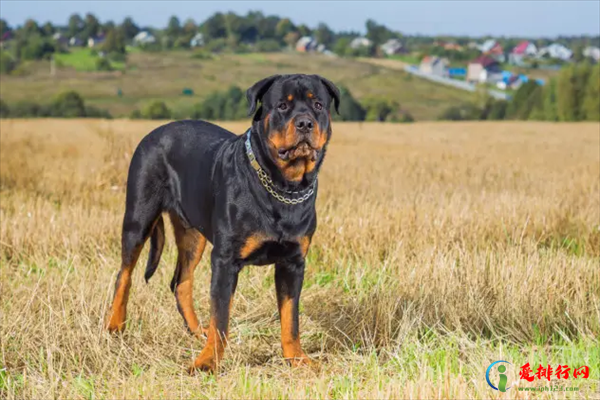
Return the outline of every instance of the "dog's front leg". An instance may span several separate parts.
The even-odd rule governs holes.
[[[292,366],[296,366],[306,364],[311,364],[310,360],[302,350],[300,343],[299,324],[299,302],[304,276],[305,265],[304,260],[300,260],[293,262],[284,262],[276,264],[275,273],[275,281],[281,326],[281,343],[284,357]]]
[[[209,372],[214,372],[218,367],[220,360],[222,360],[228,337],[228,328],[231,306],[238,279],[239,268],[228,258],[221,257],[214,248],[212,255],[211,265],[212,269],[211,286],[210,292],[211,300],[211,313],[207,341],[204,348],[195,360],[193,364],[190,368],[190,373],[197,369]]]

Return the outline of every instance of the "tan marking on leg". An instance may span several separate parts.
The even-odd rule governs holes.
[[[200,261],[204,251],[206,243],[206,238],[196,230],[192,228],[186,229],[182,226],[181,221],[175,216],[171,216],[171,220],[173,224],[178,250],[178,263],[180,270],[179,282],[175,289],[175,293],[180,312],[188,328],[195,336],[199,337],[207,331],[199,325],[199,321],[194,309],[193,298],[193,290],[194,272],[196,267]]]
[[[300,336],[299,331],[296,338],[293,334],[294,326],[294,302],[292,298],[284,298],[279,306],[280,319],[281,323],[281,343],[284,357],[292,366],[296,366],[304,364],[310,364],[310,360],[302,350],[300,343]]]
[[[143,245],[135,249],[133,254],[132,261],[129,265],[122,265],[117,281],[109,320],[107,324],[107,329],[111,332],[122,332],[125,328],[127,306],[131,285],[131,275],[138,259]]]
[[[302,255],[304,256],[302,257],[306,257],[310,244],[310,239],[308,236],[304,236],[299,239],[299,243]]]

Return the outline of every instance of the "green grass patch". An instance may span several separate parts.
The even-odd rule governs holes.
[[[69,53],[59,53],[55,54],[55,59],[58,67],[70,67],[82,72],[97,71],[96,63],[100,57],[91,50],[92,49],[84,48],[70,51]],[[125,69],[125,63],[110,60],[110,63],[113,69],[117,70],[121,70]]]

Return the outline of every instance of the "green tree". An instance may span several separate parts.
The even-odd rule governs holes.
[[[180,20],[175,16],[171,16],[169,20],[168,25],[166,29],[166,34],[171,38],[174,40],[180,35],[181,31],[181,27]]]
[[[17,52],[18,52],[21,59],[30,60],[37,60],[50,57],[49,56],[56,51],[54,43],[47,39],[45,39],[40,36],[33,36],[26,41],[21,44],[19,44]]]
[[[575,66],[569,66],[568,67],[562,68],[557,78],[557,84],[556,88],[557,96],[557,113],[560,121],[575,121],[577,117],[576,114],[577,101],[576,97],[577,95],[574,83]]]
[[[85,39],[98,36],[101,26],[99,21],[93,14],[89,13],[85,17],[83,30],[81,32],[81,38]]]
[[[451,106],[447,108],[439,115],[438,120],[457,121],[463,120],[464,119],[462,114],[461,111],[460,107],[456,106]]]
[[[125,39],[125,40],[129,41],[133,39],[140,31],[139,27],[134,23],[131,17],[126,17],[120,26],[120,30],[121,30]]]
[[[171,112],[164,102],[160,101],[155,101],[147,106],[142,112],[143,117],[149,119],[167,119],[171,118]]]
[[[300,34],[296,31],[291,31],[293,32],[289,32],[284,36],[283,40],[290,48],[294,48],[296,44],[300,38]]]
[[[391,32],[388,28],[383,25],[377,24],[374,20],[368,19],[366,22],[366,37],[372,41],[376,45],[382,44],[386,41],[394,36],[393,32]]]
[[[337,39],[333,47],[333,52],[340,56],[345,56],[347,52],[350,48],[350,44],[352,40],[350,37],[339,37],[341,38]]]
[[[69,17],[68,26],[68,35],[71,37],[78,35],[83,29],[85,25],[83,20],[79,14],[73,14]]]
[[[353,97],[351,93],[346,87],[342,86],[338,86],[340,93],[340,98],[339,115],[334,115],[334,119],[345,121],[364,121],[366,114],[365,110],[357,100]]]
[[[557,112],[560,121],[577,121],[585,118],[585,114],[583,110],[583,102],[586,96],[587,83],[591,72],[591,66],[587,62],[570,65],[562,69],[558,75],[557,86]]]
[[[8,105],[1,99],[0,100],[0,118],[8,118],[10,115],[10,109]]]
[[[121,30],[113,29],[107,33],[105,40],[102,44],[102,50],[110,54],[113,53],[121,54],[125,54],[126,52],[125,38]]]
[[[222,13],[216,13],[210,17],[201,25],[200,29],[204,36],[206,41],[208,41],[220,38],[225,38],[227,35],[224,16]]]
[[[28,19],[20,30],[24,38],[29,38],[33,36],[36,36],[41,34],[41,30],[38,25],[37,22],[32,19]]]
[[[488,120],[502,120],[505,118],[506,112],[508,106],[508,102],[504,100],[498,100],[493,102],[488,114],[487,117]]]
[[[303,24],[302,24],[298,26],[298,32],[299,32],[301,37],[305,36],[309,36],[311,35],[311,31],[309,27]]]
[[[6,32],[11,30],[11,28],[6,21],[7,20],[1,19],[0,20],[0,36],[4,35]]]
[[[297,31],[294,25],[290,20],[289,18],[283,18],[277,24],[275,29],[275,33],[278,39],[283,40],[285,39],[286,35],[287,35],[292,32],[293,32]]]
[[[46,22],[41,29],[42,32],[44,36],[50,37],[51,36],[55,33],[56,29],[55,28],[52,24],[51,22]]]
[[[544,120],[551,121],[558,121],[557,102],[557,88],[556,79],[552,78],[547,83],[543,90],[543,110]]]
[[[11,72],[15,67],[16,63],[10,55],[6,52],[1,50],[0,55],[0,74],[7,74]]]
[[[108,59],[104,57],[100,57],[102,58],[97,58],[96,63],[96,70],[101,71],[110,71],[113,69]]]
[[[51,108],[52,116],[69,118],[84,117],[86,116],[85,106],[83,98],[75,91],[68,91],[58,95],[51,104]]]
[[[116,27],[115,23],[112,21],[110,20],[106,22],[102,24],[101,23],[100,29],[99,27],[100,32],[107,32],[111,30],[114,30]]]
[[[334,32],[324,23],[319,23],[314,33],[316,39],[318,43],[323,44],[328,47],[332,44],[335,38]]]
[[[584,47],[581,43],[580,45],[575,46],[573,50],[573,61],[577,62],[582,62],[585,58],[583,54],[583,51]]]
[[[541,92],[541,87],[537,82],[530,80],[519,87],[512,99],[507,108],[506,115],[508,119],[517,119],[524,120],[528,119],[532,111],[536,107],[542,108],[540,104],[542,99]]]
[[[586,95],[583,105],[585,115],[585,119],[592,121],[600,121],[600,64],[596,64],[593,69],[588,79]]]
[[[364,107],[366,108],[366,112],[365,121],[375,121],[382,122],[386,120],[387,118],[394,110],[391,104],[384,100],[380,99],[373,99],[364,103]]]

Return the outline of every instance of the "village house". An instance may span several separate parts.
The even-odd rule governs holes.
[[[69,39],[69,43],[68,41],[70,47],[80,47],[84,46],[85,42],[81,39],[77,37],[74,36]]]
[[[537,57],[542,58],[549,58],[558,59],[564,61],[570,60],[573,55],[572,51],[566,47],[558,43],[554,43],[550,45],[539,50]]]
[[[365,37],[355,37],[350,43],[350,48],[354,49],[358,49],[362,47],[368,47],[372,46],[373,42],[367,38]]]
[[[599,62],[600,60],[600,48],[591,46],[587,46],[583,51],[584,58],[585,57],[590,58],[594,60],[595,62]]]
[[[464,50],[463,46],[453,42],[444,43],[442,47],[446,50],[453,51],[462,51]]]
[[[69,41],[68,37],[59,32],[57,32],[52,35],[52,39],[58,44],[60,45],[67,46]]]
[[[196,33],[192,39],[190,41],[190,47],[193,48],[200,47],[204,46],[205,42],[204,41],[204,37],[202,33]]]
[[[485,55],[483,55],[468,63],[466,81],[472,83],[486,83],[490,82],[492,83],[500,81],[503,78],[499,62],[495,59]]]
[[[13,39],[14,33],[13,35],[13,31],[6,31],[0,38],[0,49],[3,49],[6,43]]]
[[[502,74],[502,80],[498,81],[496,85],[499,89],[504,90],[511,89],[515,90],[519,88],[524,83],[528,82],[529,78],[525,75],[522,74],[518,75],[513,73],[509,71],[502,71],[501,76]]]
[[[381,49],[386,55],[390,55],[406,53],[406,49],[402,43],[399,39],[389,39],[389,40],[382,45],[381,44]]]
[[[101,34],[100,35],[93,37],[88,38],[87,45],[91,48],[96,47],[104,43],[105,39],[105,35]]]
[[[516,65],[524,65],[524,59],[529,57],[533,57],[539,52],[536,46],[533,42],[527,41],[523,41],[513,48],[513,49],[509,56],[509,63]]]
[[[447,68],[450,62],[445,58],[441,58],[436,56],[427,56],[423,58],[419,67],[419,72],[426,74],[434,75],[439,76],[446,77],[448,76],[448,72]]]
[[[133,39],[133,43],[136,45],[144,45],[151,44],[156,42],[156,38],[149,32],[147,31],[142,31],[135,35]]]
[[[306,52],[315,51],[318,45],[317,41],[311,36],[304,36],[299,39],[296,44],[296,51],[301,52]]]

